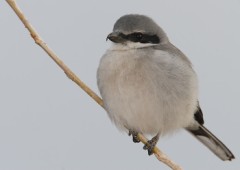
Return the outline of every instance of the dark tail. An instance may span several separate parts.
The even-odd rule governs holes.
[[[194,136],[207,147],[217,156],[223,161],[228,160],[230,161],[235,158],[231,151],[216,137],[206,128],[202,125],[201,126],[200,124],[199,129],[195,130],[186,129]]]

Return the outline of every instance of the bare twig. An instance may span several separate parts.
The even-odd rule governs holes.
[[[17,5],[15,1],[16,0],[6,0],[7,2],[14,11],[19,18],[30,33],[31,37],[34,39],[35,43],[39,45],[54,61],[64,72],[66,75],[80,87],[93,99],[101,106],[104,108],[103,102],[101,98],[94,92],[83,82],[60,60],[57,56],[46,44],[41,38],[33,27],[28,21],[25,17],[23,13]],[[181,167],[177,165],[172,161],[162,152],[156,147],[154,149],[154,153],[157,159],[165,164],[174,170],[182,170]],[[142,143],[146,144],[148,140],[148,139],[141,134],[138,134],[138,137]]]

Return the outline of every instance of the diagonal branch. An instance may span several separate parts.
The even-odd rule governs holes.
[[[32,38],[34,39],[35,43],[39,45],[54,61],[64,72],[68,77],[80,87],[93,99],[101,106],[104,108],[103,102],[101,98],[93,91],[82,81],[60,60],[57,56],[46,44],[41,38],[33,27],[28,21],[25,17],[23,13],[17,5],[15,1],[16,0],[6,0],[7,2],[28,30]],[[172,161],[162,152],[156,147],[154,149],[154,153],[157,159],[165,164],[174,170],[182,170],[180,166],[177,165]],[[138,134],[138,137],[143,144],[147,144],[148,139],[141,134]]]

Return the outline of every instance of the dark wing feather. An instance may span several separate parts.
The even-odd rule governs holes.
[[[203,114],[201,109],[199,105],[199,101],[198,104],[197,109],[194,115],[195,120],[201,125],[205,124],[204,123]]]

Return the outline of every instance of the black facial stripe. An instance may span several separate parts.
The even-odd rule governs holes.
[[[120,33],[121,38],[126,39],[126,40],[134,42],[147,43],[157,44],[160,43],[160,40],[158,36],[156,35],[151,35],[138,32],[136,32],[134,33],[128,34],[126,35],[122,33]]]
[[[128,39],[127,35],[126,35],[122,33],[120,33],[119,36],[124,39],[127,40],[128,40]]]
[[[149,43],[156,44],[160,43],[160,40],[158,36],[156,35],[144,35],[142,40],[139,42],[144,43]]]
[[[127,36],[128,40],[134,42],[141,42],[144,38],[144,34],[143,34],[139,32],[134,32],[136,33],[128,34]]]

